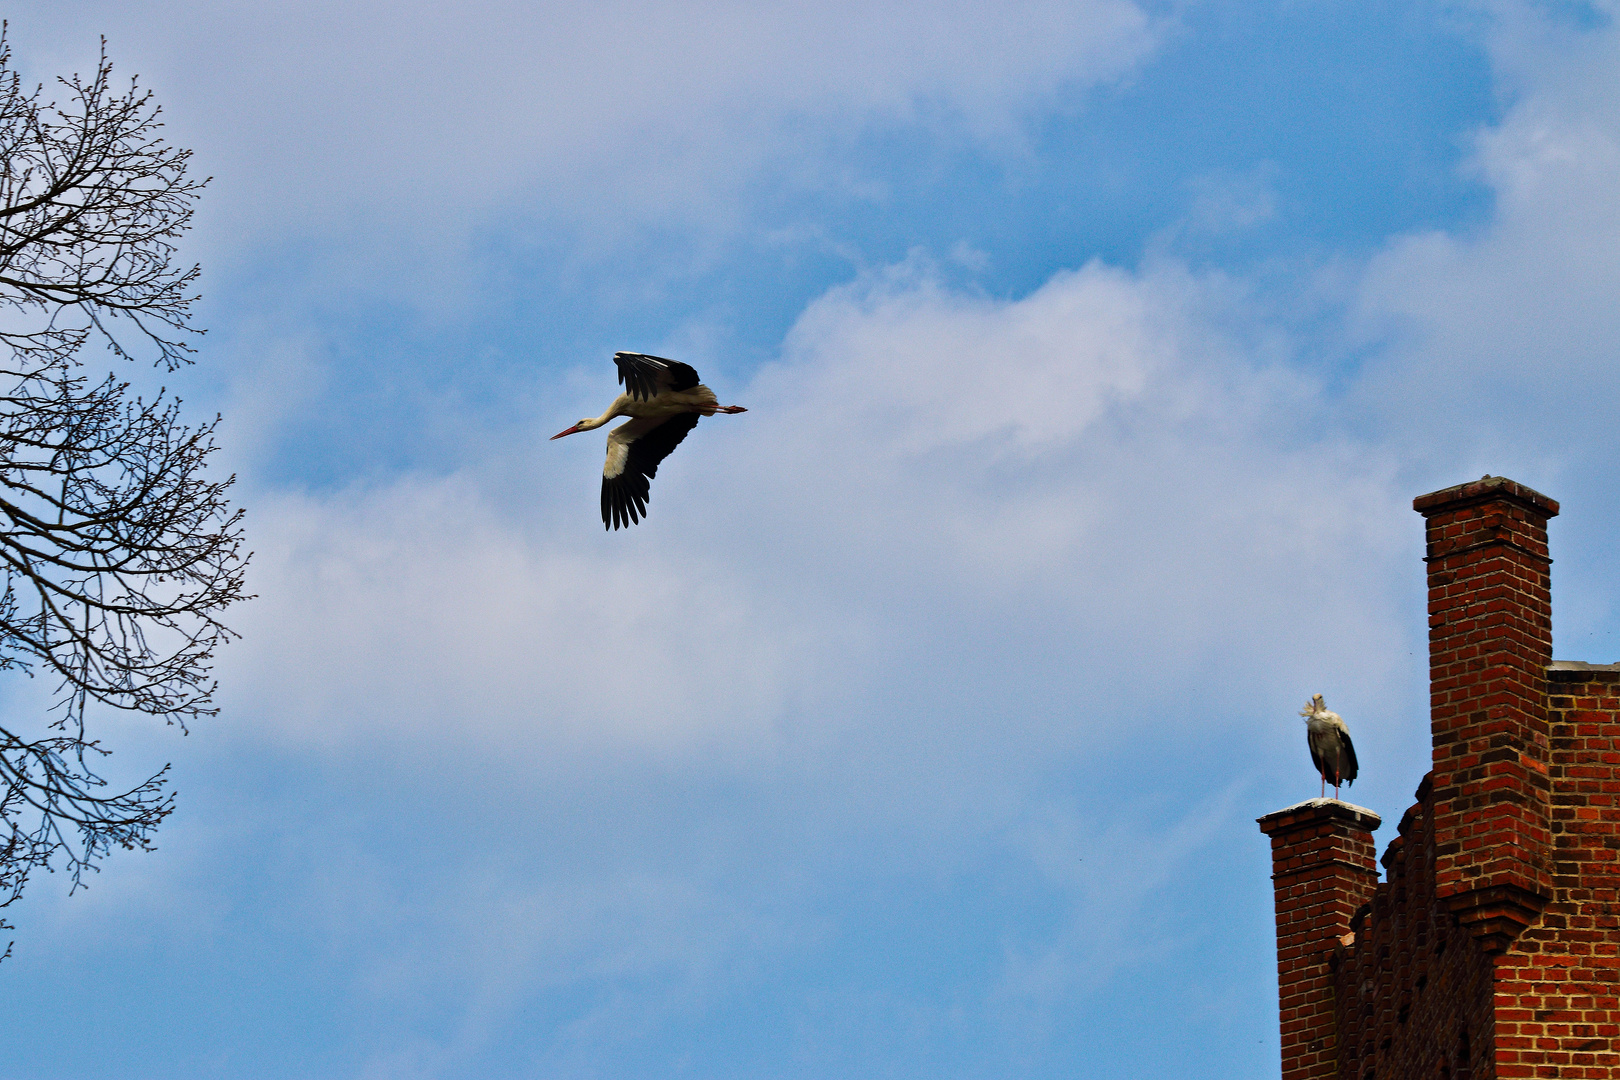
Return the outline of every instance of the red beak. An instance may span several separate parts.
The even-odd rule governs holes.
[[[570,434],[577,433],[580,429],[579,425],[577,424],[553,436],[547,441],[554,441],[554,440]]]

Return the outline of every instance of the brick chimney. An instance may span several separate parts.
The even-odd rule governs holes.
[[[1339,1069],[1333,994],[1328,963],[1341,939],[1350,932],[1351,917],[1372,896],[1377,884],[1376,853],[1371,834],[1381,823],[1373,812],[1332,799],[1313,799],[1258,819],[1261,830],[1271,839],[1276,916],[1282,1071],[1282,1080],[1333,1080]]]
[[[1551,660],[1551,603],[1547,523],[1559,510],[1558,502],[1505,478],[1490,477],[1418,497],[1413,507],[1426,518],[1429,613],[1436,895],[1490,952],[1500,952],[1537,917],[1552,894],[1546,672]]]

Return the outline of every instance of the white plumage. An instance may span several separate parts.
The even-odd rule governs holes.
[[[1339,795],[1339,783],[1350,784],[1358,776],[1358,763],[1347,726],[1339,715],[1326,709],[1323,695],[1316,693],[1300,712],[1306,723],[1308,743],[1313,764],[1322,777],[1322,796],[1329,780],[1335,784],[1335,800]]]

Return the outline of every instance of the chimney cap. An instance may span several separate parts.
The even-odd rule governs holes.
[[[1324,821],[1338,821],[1370,833],[1376,831],[1381,825],[1381,817],[1370,809],[1331,798],[1313,798],[1256,819],[1262,831],[1268,835],[1278,831],[1292,831]]]
[[[1519,503],[1527,509],[1549,518],[1558,514],[1560,508],[1558,502],[1530,488],[1505,477],[1485,475],[1482,479],[1450,487],[1417,497],[1413,503],[1414,510],[1427,516],[1469,505],[1504,499]]]

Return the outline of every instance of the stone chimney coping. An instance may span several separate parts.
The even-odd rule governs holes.
[[[1340,820],[1370,833],[1375,831],[1381,826],[1381,817],[1373,810],[1331,798],[1313,798],[1256,819],[1263,832],[1269,834],[1286,823],[1291,817],[1300,821],[1331,819]]]
[[[1436,491],[1413,499],[1413,509],[1426,515],[1499,498],[1507,498],[1548,517],[1556,516],[1560,509],[1559,502],[1528,487],[1502,476],[1487,476],[1482,479]]]
[[[1609,683],[1620,677],[1620,663],[1602,664],[1594,664],[1576,661],[1553,661],[1546,669],[1549,680],[1556,682],[1578,682],[1586,680],[1593,680]]]

